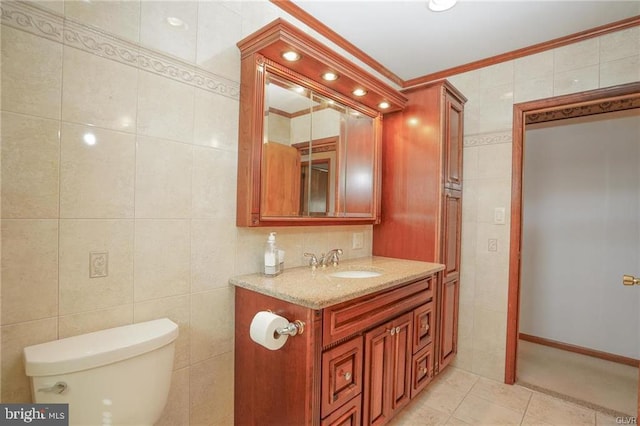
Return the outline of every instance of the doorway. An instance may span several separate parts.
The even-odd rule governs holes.
[[[523,192],[523,161],[525,134],[528,126],[539,125],[573,117],[581,117],[636,108],[640,108],[640,82],[616,87],[520,104],[514,105],[513,162],[510,265],[509,280],[509,295],[505,376],[505,383],[515,383],[517,372],[516,368],[519,337],[521,332],[520,328],[521,302],[522,291],[521,287],[522,269],[521,256],[526,255],[522,252],[523,246]],[[627,293],[634,295],[636,300],[640,300],[640,288],[627,288]],[[630,272],[620,271],[619,284],[622,287],[622,274]],[[640,271],[633,271],[632,274],[638,274]],[[637,406],[640,410],[640,401]],[[635,266],[640,268],[640,263]]]

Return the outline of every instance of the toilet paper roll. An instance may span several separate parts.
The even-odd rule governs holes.
[[[253,317],[250,327],[250,336],[252,340],[270,350],[279,350],[286,342],[289,336],[285,335],[279,335],[276,331],[278,328],[285,327],[289,324],[288,320],[271,312],[261,311]]]

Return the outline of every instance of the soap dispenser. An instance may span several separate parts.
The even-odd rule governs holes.
[[[280,274],[281,270],[280,268],[279,253],[276,243],[276,232],[271,232],[269,236],[265,247],[264,258],[264,275],[268,277],[274,277]]]

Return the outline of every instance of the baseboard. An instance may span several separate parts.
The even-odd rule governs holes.
[[[615,354],[605,352],[579,346],[544,338],[523,333],[519,333],[519,339],[526,341],[559,349],[580,354],[635,367],[640,366],[640,360]]]

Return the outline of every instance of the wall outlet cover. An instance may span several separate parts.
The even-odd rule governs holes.
[[[90,252],[89,277],[91,278],[108,277],[108,252]]]

